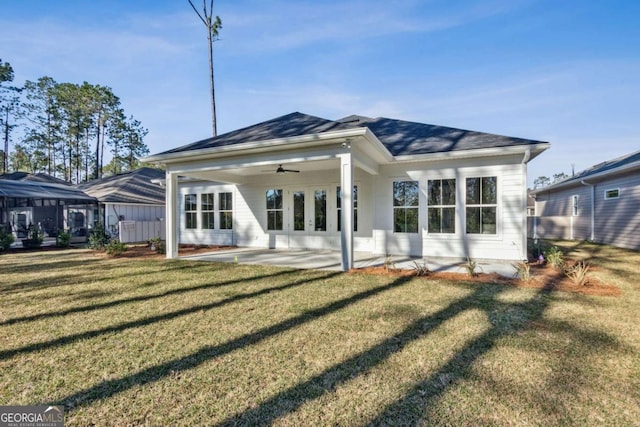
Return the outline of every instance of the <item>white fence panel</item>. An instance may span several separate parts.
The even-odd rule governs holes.
[[[164,221],[120,221],[118,225],[119,233],[119,240],[124,243],[145,242],[150,239],[159,237],[164,240],[166,231]]]

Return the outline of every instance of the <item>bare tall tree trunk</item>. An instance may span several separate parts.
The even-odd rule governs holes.
[[[5,120],[4,125],[4,141],[3,162],[3,173],[8,173],[9,150],[9,110],[7,107]]]
[[[210,81],[211,99],[212,121],[212,135],[217,137],[216,109],[215,98],[214,76],[213,59],[213,45],[212,32],[208,31],[209,58]]]
[[[213,41],[217,39],[219,29],[222,27],[220,18],[217,16],[213,19],[213,0],[210,0],[209,10],[207,10],[206,0],[203,0],[203,12],[202,14],[196,9],[191,0],[188,0],[191,6],[203,23],[207,29],[208,39],[208,46],[210,81],[211,96],[212,130],[213,136],[217,135],[216,109],[215,98],[214,80],[213,57]]]

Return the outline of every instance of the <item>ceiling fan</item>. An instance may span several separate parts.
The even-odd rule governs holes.
[[[283,168],[282,164],[281,163],[275,171],[277,173],[282,174],[288,172],[298,173],[300,172],[299,170],[287,169]],[[268,170],[270,171],[264,171],[266,172],[270,172],[273,170]]]

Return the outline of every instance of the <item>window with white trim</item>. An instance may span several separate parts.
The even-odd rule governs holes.
[[[497,176],[490,176],[488,177],[475,177],[466,179],[466,234],[497,234]]]
[[[619,188],[614,188],[616,189],[609,189],[605,190],[604,195],[605,200],[616,199],[618,199],[620,196],[620,192]]]
[[[325,190],[316,190],[314,193],[314,223],[315,231],[327,231],[327,198]]]
[[[185,220],[185,229],[197,229],[197,194],[185,194],[184,202]]]
[[[355,232],[357,231],[358,217],[358,187],[354,185],[352,194],[353,200],[353,231]],[[337,214],[337,231],[341,231],[341,212],[342,208],[341,203],[341,186],[338,186],[336,189]]]
[[[218,194],[219,202],[219,228],[222,230],[229,230],[233,228],[233,213],[232,202],[233,198],[231,192],[222,192]]]
[[[201,211],[201,229],[214,229],[214,219],[215,215],[214,210],[214,193],[205,193],[200,195],[201,197],[200,201]]]
[[[427,180],[427,229],[428,233],[455,233],[455,213],[456,179],[440,179],[438,180]]]
[[[394,232],[405,233],[418,233],[419,213],[418,215],[419,205],[419,189],[417,181],[398,181],[393,183],[393,202],[394,224]]]
[[[572,201],[572,216],[578,216],[579,212],[579,195],[572,195],[571,199]]]
[[[270,189],[266,191],[266,200],[267,222],[267,230],[274,231],[283,230],[283,189]]]

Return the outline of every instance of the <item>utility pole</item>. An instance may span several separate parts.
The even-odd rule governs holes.
[[[207,9],[206,0],[203,0],[203,13],[201,14],[194,5],[191,0],[187,0],[207,29],[207,38],[208,36],[210,82],[211,96],[212,126],[213,136],[217,136],[215,96],[214,81],[213,54],[213,42],[219,39],[219,31],[222,27],[221,19],[217,16],[213,19],[213,0],[210,0],[209,8]]]

